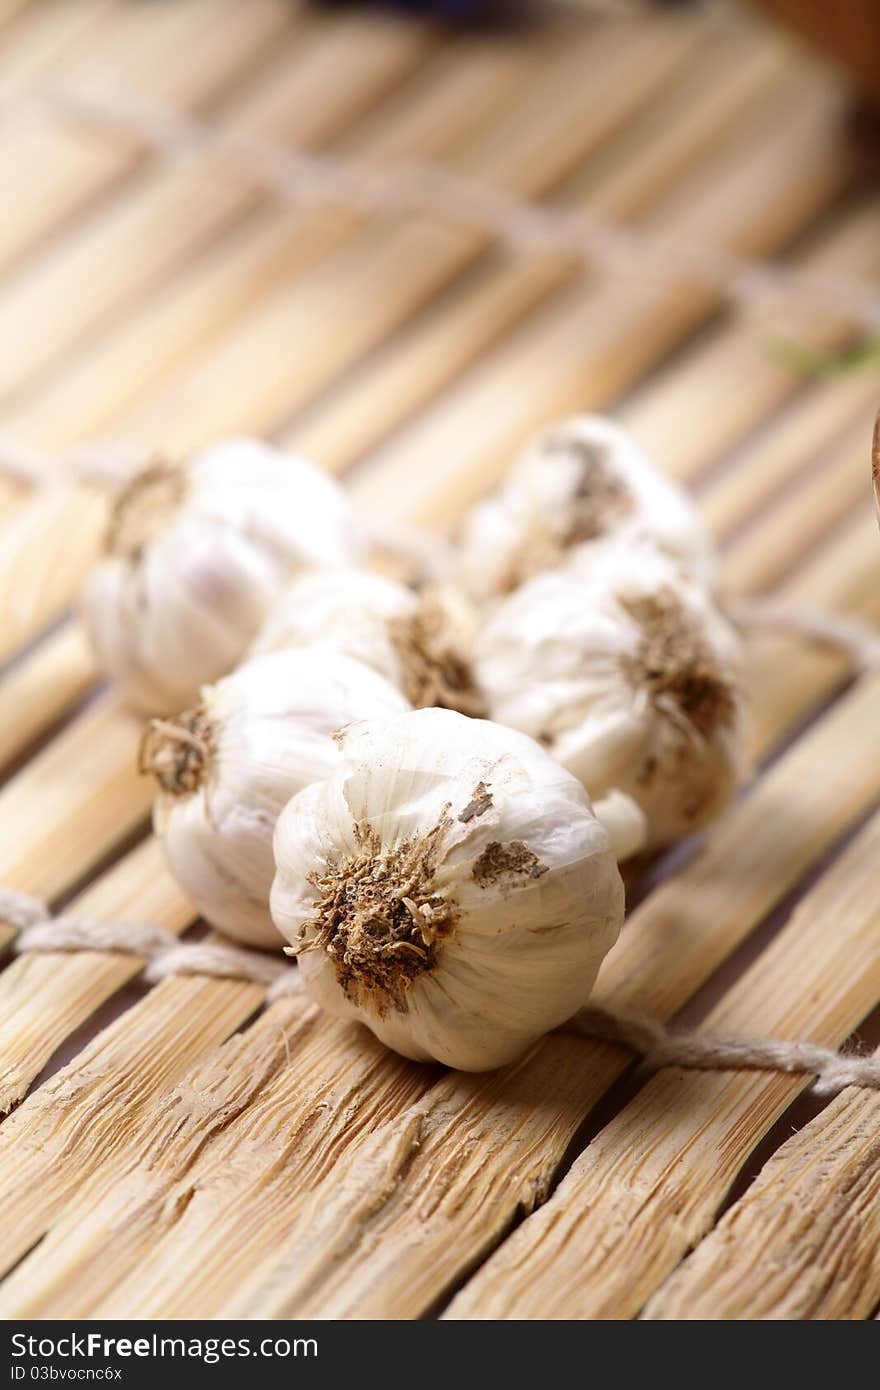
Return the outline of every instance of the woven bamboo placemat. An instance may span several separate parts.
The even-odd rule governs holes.
[[[880,547],[869,489],[868,452],[879,374],[805,376],[773,344],[839,350],[878,326],[880,199],[848,134],[849,95],[838,76],[754,16],[730,7],[551,6],[532,27],[454,32],[370,10],[317,11],[285,0],[19,1],[0,15],[0,180],[0,654],[0,882],[98,921],[143,920],[182,934],[193,920],[148,834],[149,791],[134,772],[138,723],[100,683],[70,605],[99,545],[107,500],[65,463],[84,448],[183,449],[231,431],[253,431],[305,452],[346,479],[362,510],[380,520],[449,530],[533,428],[574,409],[612,409],[699,499],[724,551],[724,585],[732,595],[765,594],[880,619]],[[269,1004],[253,982],[177,976],[147,989],[133,956],[53,953],[7,957],[0,987],[0,1312],[3,1316],[172,1317],[869,1317],[880,1300],[877,1094],[849,1089],[826,1106],[799,1103],[810,1077],[636,1070],[626,1050],[560,1032],[508,1070],[484,1078],[411,1065],[293,997]],[[839,658],[792,639],[766,637],[752,648],[754,774],[740,798],[698,843],[653,867],[595,992],[599,1004],[730,1033],[843,1043],[880,1003],[880,732],[877,676],[850,680]],[[50,460],[54,483],[34,486],[27,460]]]

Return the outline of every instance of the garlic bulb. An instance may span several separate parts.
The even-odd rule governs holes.
[[[142,743],[141,770],[153,773],[160,791],[154,808],[154,826],[172,874],[200,913],[215,927],[237,940],[262,947],[279,943],[267,908],[274,869],[272,838],[278,813],[293,795],[333,771],[341,755],[334,734],[355,719],[394,715],[409,708],[403,696],[377,673],[346,656],[324,651],[303,650],[256,657],[203,693],[199,704],[174,718],[152,720]]]
[[[494,1068],[514,1059],[542,1034],[568,1019],[587,999],[603,957],[616,939],[624,916],[624,890],[609,840],[580,784],[532,740],[515,731],[445,710],[421,709],[394,719],[366,722],[345,732],[340,765],[331,777],[294,797],[278,820],[275,839],[276,876],[270,901],[274,920],[297,956],[306,988],[321,1005],[339,1017],[360,1019],[386,1044],[406,1056],[473,1071]]]
[[[699,827],[727,800],[739,776],[743,737],[743,702],[739,681],[741,654],[739,637],[699,584],[683,575],[675,562],[652,547],[621,538],[591,548],[589,558],[574,556],[568,566],[533,579],[497,607],[479,636],[475,666],[493,718],[533,735],[599,799],[615,788],[633,797],[647,819],[646,847],[662,845]]]
[[[332,572],[314,572],[294,580],[274,604],[253,645],[253,653],[311,645],[339,650],[369,665],[397,686],[413,706],[440,705],[472,714],[483,713],[483,703],[474,686],[470,666],[470,652],[476,628],[476,617],[464,597],[445,587],[433,586],[418,593],[395,581],[367,571],[351,570]]]
[[[256,440],[238,439],[215,445],[182,464],[156,464],[137,474],[118,496],[106,535],[106,556],[87,581],[83,602],[84,618],[102,666],[133,704],[149,713],[171,712],[196,699],[201,685],[226,673],[240,660],[276,596],[295,573],[314,568],[333,568],[357,563],[361,550],[346,498],[336,482],[304,459],[288,456]]]
[[[538,435],[515,461],[498,492],[471,510],[461,537],[459,576],[465,588],[482,602],[503,597],[540,572],[558,567],[575,548],[588,547],[599,539],[616,534],[646,537],[708,583],[714,576],[713,545],[704,524],[686,493],[657,470],[628,433],[611,421],[600,417],[583,416],[569,419]]]

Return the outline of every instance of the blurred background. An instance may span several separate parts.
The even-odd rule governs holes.
[[[104,511],[83,495],[70,510],[30,495],[31,482],[85,451],[129,455],[186,449],[232,431],[267,435],[347,476],[362,508],[401,523],[453,528],[464,507],[493,484],[525,436],[554,417],[582,409],[618,413],[666,469],[696,489],[731,558],[731,584],[761,589],[789,580],[815,547],[868,506],[865,463],[880,379],[880,326],[877,86],[880,12],[872,0],[677,0],[520,0],[398,0],[388,5],[269,0],[10,0],[0,14],[0,174],[5,192],[0,253],[0,509],[16,524],[0,561],[16,593],[4,625],[9,653],[64,611],[94,553]]]

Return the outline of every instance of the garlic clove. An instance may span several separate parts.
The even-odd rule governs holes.
[[[252,646],[253,653],[312,645],[344,652],[372,667],[398,687],[414,707],[436,704],[475,714],[483,711],[482,700],[474,685],[471,667],[471,651],[477,624],[474,610],[467,600],[447,586],[431,586],[417,593],[393,580],[360,569],[310,573],[293,580],[274,603]]]
[[[305,649],[257,656],[212,687],[204,688],[199,705],[173,718],[152,721],[142,742],[141,769],[153,773],[159,789],[154,809],[154,825],[171,872],[200,914],[224,934],[250,945],[272,947],[280,942],[267,908],[274,871],[272,839],[278,814],[292,795],[334,771],[340,756],[335,734],[356,719],[401,713],[409,707],[401,694],[380,675],[347,656],[327,651]]]
[[[647,538],[707,584],[713,583],[715,572],[714,546],[698,512],[685,491],[660,473],[632,438],[618,424],[598,416],[580,416],[558,423],[535,437],[513,463],[498,492],[471,510],[461,537],[459,576],[464,587],[482,602],[493,601],[510,593],[533,576],[562,564],[574,549],[589,550],[594,543],[612,535]]]
[[[348,503],[338,483],[306,461],[280,452],[258,441],[242,439],[215,445],[184,463],[154,464],[138,473],[119,494],[108,526],[105,557],[86,582],[82,605],[84,619],[102,666],[133,704],[149,713],[171,712],[196,699],[201,686],[226,673],[242,657],[275,598],[294,574],[316,568],[337,568],[358,563],[361,547]]]
[[[631,858],[642,850],[647,842],[648,834],[647,818],[634,799],[617,789],[613,789],[595,803],[593,808],[597,818],[606,830],[615,857],[619,863]]]
[[[493,718],[534,736],[599,799],[615,789],[633,798],[647,818],[645,849],[663,845],[698,828],[728,800],[741,774],[744,739],[744,701],[741,686],[742,651],[738,634],[698,583],[688,578],[673,560],[645,543],[619,537],[591,548],[589,556],[574,553],[567,567],[534,578],[498,606],[479,636],[475,669]]]
[[[584,1002],[624,919],[624,890],[609,840],[580,784],[530,739],[510,729],[445,710],[423,709],[393,719],[364,722],[345,733],[340,764],[331,776],[294,797],[278,819],[275,837],[276,874],[271,897],[272,917],[297,954],[305,986],[321,1005],[340,1017],[359,1019],[393,1049],[417,1060],[436,1060],[466,1070],[484,1070],[510,1062],[547,1031],[567,1020]]]
[[[390,635],[393,623],[409,620],[418,610],[418,596],[403,584],[366,570],[341,570],[337,572],[314,572],[295,578],[276,599],[250,648],[254,654],[319,644],[343,651],[370,666],[396,684],[400,685],[400,662]]]

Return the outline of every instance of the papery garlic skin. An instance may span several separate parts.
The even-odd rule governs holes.
[[[745,706],[741,686],[742,651],[739,635],[700,585],[683,574],[675,562],[652,547],[619,538],[591,548],[589,556],[574,555],[569,565],[531,580],[497,607],[480,633],[475,667],[493,718],[533,735],[599,799],[614,790],[630,795],[643,810],[648,825],[643,848],[659,847],[695,830],[727,802],[742,772]]]
[[[358,563],[362,549],[349,505],[340,485],[314,465],[255,440],[233,439],[210,447],[182,464],[156,464],[135,477],[120,494],[107,532],[107,554],[88,579],[82,599],[82,614],[102,667],[134,706],[148,713],[172,712],[195,700],[202,685],[228,672],[242,657],[276,597],[294,574],[317,568],[337,568]]]
[[[482,700],[474,685],[469,663],[478,621],[474,609],[464,596],[445,586],[432,586],[417,593],[403,584],[368,571],[351,569],[310,573],[292,581],[274,604],[251,649],[255,653],[310,645],[341,651],[369,665],[398,687],[414,707],[439,704],[469,713],[482,713]]]
[[[145,737],[142,759],[160,784],[153,819],[171,873],[196,908],[211,925],[240,942],[267,947],[281,944],[267,908],[274,871],[272,840],[276,819],[289,799],[306,786],[331,774],[340,760],[337,731],[361,717],[385,717],[409,709],[402,695],[377,673],[346,656],[325,651],[302,650],[257,656],[212,687],[204,688],[200,705],[173,720],[155,721]]]
[[[658,470],[630,435],[613,421],[597,416],[580,416],[558,423],[535,437],[515,460],[497,492],[471,510],[462,532],[458,573],[461,584],[483,604],[504,597],[537,574],[563,564],[576,548],[589,550],[595,542],[614,535],[647,539],[706,583],[713,583],[715,570],[714,549],[706,527],[687,493]]]
[[[586,1001],[603,958],[617,937],[624,915],[624,889],[609,840],[580,784],[531,740],[516,731],[444,710],[422,709],[400,717],[356,725],[344,736],[341,764],[330,778],[292,799],[278,820],[275,838],[276,876],[270,901],[274,920],[297,954],[304,983],[317,1002],[339,1017],[360,1019],[389,1047],[415,1060],[435,1060],[467,1071],[495,1068],[516,1058],[536,1039],[568,1019]]]

